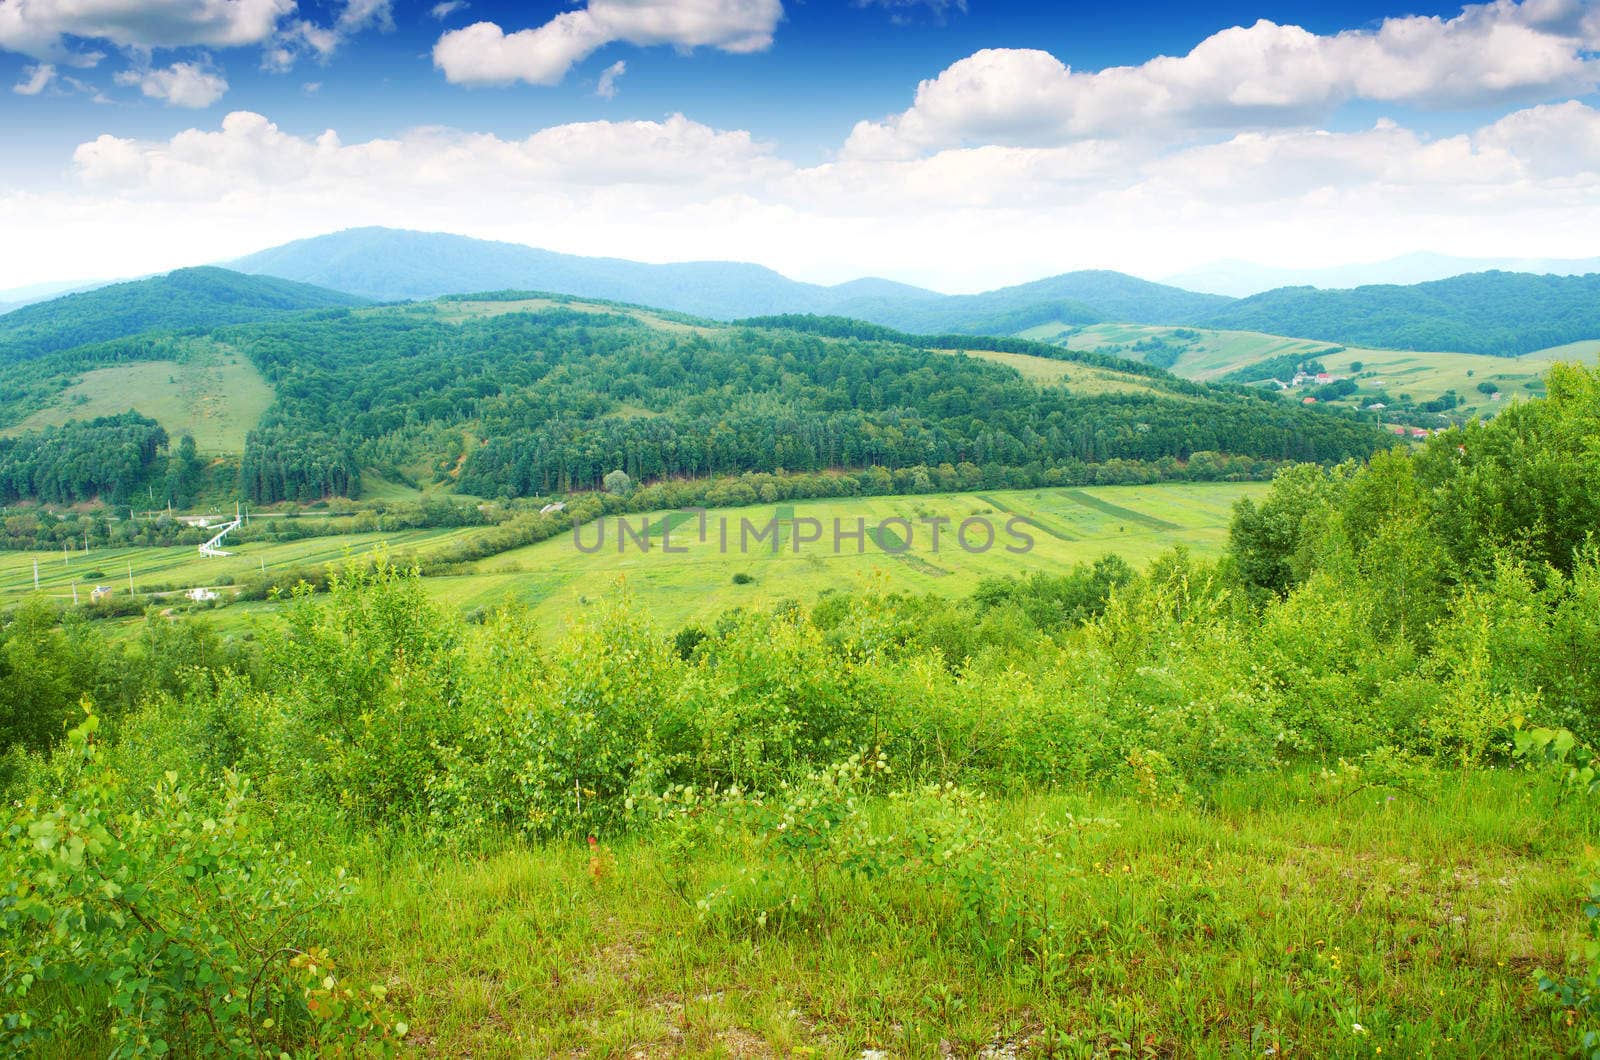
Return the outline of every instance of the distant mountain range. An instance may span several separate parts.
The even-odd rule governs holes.
[[[1256,332],[1355,346],[1510,356],[1600,336],[1600,275],[1543,275],[1495,270],[1406,285],[1370,285],[1346,289],[1283,287],[1237,299],[1152,282],[1111,271],[1080,271],[973,295],[949,295],[874,277],[831,286],[797,282],[763,266],[734,262],[645,263],[562,254],[515,244],[384,228],[361,228],[301,240],[241,258],[222,268],[186,269],[149,281],[111,285],[0,315],[0,344],[13,358],[28,349],[96,341],[143,330],[254,321],[282,312],[495,291],[534,291],[648,306],[720,321],[799,314],[853,318],[914,334],[1053,335],[1100,323],[1188,326]],[[1396,261],[1424,271],[1467,260],[1416,255]],[[240,273],[274,278],[281,286],[247,290],[236,283]],[[162,284],[199,284],[203,289],[177,300],[162,294]],[[193,320],[174,308],[188,306]]]
[[[763,266],[732,262],[649,264],[609,258],[591,258],[453,235],[365,227],[299,241],[226,263],[240,272],[277,276],[385,301],[430,298],[453,293],[511,290],[542,291],[664,308],[718,320],[793,313],[846,316],[916,332],[1011,333],[1052,319],[1075,324],[1109,320],[1153,324],[1223,306],[1229,299],[1197,294],[1111,272],[1079,272],[977,295],[952,296],[872,277],[830,287],[795,281]]]
[[[1486,271],[1497,271],[1568,276],[1600,272],[1600,257],[1573,259],[1535,258],[1472,258],[1420,252],[1373,263],[1306,269],[1286,269],[1238,260],[1223,260],[1204,265],[1164,278],[1166,283],[1190,290],[1242,298],[1278,288],[1309,286],[1324,289],[1346,289],[1370,285],[1410,285]]]

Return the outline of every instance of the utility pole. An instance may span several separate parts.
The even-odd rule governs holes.
[[[73,604],[76,607],[79,603],[75,578],[72,583]]]
[[[130,598],[134,597],[136,594],[134,586],[132,567],[130,561],[128,565],[128,576],[130,592]]]
[[[38,562],[37,558],[34,558],[33,563],[33,577],[34,589],[37,593],[39,589],[39,577]]]

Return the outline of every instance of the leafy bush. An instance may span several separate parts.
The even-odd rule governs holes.
[[[308,1044],[316,1051],[391,1053],[407,1028],[388,1013],[381,987],[363,991],[340,987],[305,941],[311,918],[350,893],[343,876],[324,883],[308,878],[290,849],[269,839],[243,780],[231,773],[216,793],[189,791],[170,773],[142,799],[102,764],[94,739],[99,719],[91,713],[69,736],[49,779],[56,798],[35,794],[4,833],[0,920],[7,942],[0,954],[0,1045],[25,1051],[46,1046],[121,1057],[161,1055],[170,1052],[258,1056],[269,1050]]]

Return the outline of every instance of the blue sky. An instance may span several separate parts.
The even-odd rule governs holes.
[[[661,260],[738,256],[819,281],[876,273],[959,291],[1090,265],[1163,275],[1213,258],[1247,256],[1296,267],[1375,259],[1409,251],[1582,257],[1600,214],[1600,114],[1595,110],[1600,22],[1595,0],[1508,0],[1485,6],[1375,2],[1032,4],[994,0],[590,0],[583,4],[421,3],[347,0],[0,0],[0,220],[23,252],[0,266],[0,288],[107,271],[120,275],[221,258],[346,224],[383,223],[490,235],[559,249]]]

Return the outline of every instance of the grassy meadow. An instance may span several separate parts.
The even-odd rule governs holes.
[[[1409,794],[1362,788],[1352,774],[1308,772],[1230,784],[1206,810],[1086,792],[1010,797],[993,806],[999,832],[1017,851],[1018,890],[1048,926],[1030,942],[1000,935],[977,947],[948,926],[959,918],[960,898],[941,889],[862,881],[770,863],[749,837],[729,830],[722,844],[689,850],[634,840],[513,850],[445,867],[403,857],[374,867],[361,898],[337,923],[337,949],[360,954],[348,974],[386,985],[411,1015],[423,1053],[442,1056],[961,1057],[1241,1056],[1410,1057],[1553,1055],[1563,1044],[1562,1029],[1540,1009],[1530,970],[1560,963],[1570,934],[1570,847],[1595,838],[1581,811],[1530,819],[1527,781],[1507,775],[1463,774]],[[707,911],[696,900],[763,871],[814,900],[804,915],[758,927]],[[896,809],[880,802],[870,810],[887,832]]]
[[[223,547],[234,554],[224,557],[202,557],[194,546],[77,549],[67,552],[0,551],[0,606],[33,592],[34,563],[38,563],[39,591],[58,600],[70,598],[74,583],[84,600],[95,584],[109,585],[119,597],[127,594],[130,571],[138,593],[174,591],[195,587],[225,587],[235,579],[255,572],[294,569],[339,562],[350,556],[368,553],[381,546],[425,557],[431,547],[445,544],[474,531],[465,528],[441,530],[414,530],[329,535],[288,542],[256,542],[235,546],[225,543]]]
[[[661,520],[685,518],[671,513],[626,517],[636,531],[648,520],[653,530],[650,552],[641,552],[631,536],[618,552],[615,519],[607,519],[604,548],[589,555],[577,549],[570,534],[479,561],[472,574],[429,580],[439,598],[458,605],[485,606],[509,599],[531,606],[545,628],[557,629],[575,613],[625,584],[635,604],[667,627],[711,619],[731,607],[765,608],[787,598],[811,604],[822,591],[875,585],[903,592],[965,596],[983,577],[1042,571],[1056,574],[1114,551],[1138,566],[1177,544],[1203,556],[1217,556],[1225,545],[1232,504],[1241,496],[1261,496],[1265,483],[1101,487],[803,501],[708,511],[706,540],[700,541],[695,517],[676,525],[670,537],[673,553],[662,551]],[[860,550],[847,538],[836,553],[832,536],[835,519],[848,532],[863,518],[869,529],[895,517],[912,523],[910,547],[897,556],[869,536]],[[997,542],[985,553],[966,552],[954,538],[959,523],[974,516],[993,523]],[[737,547],[743,520],[760,527],[777,518],[783,539],[775,553],[767,540]],[[1022,555],[1005,551],[1007,545],[1022,546],[1004,530],[1013,516],[1032,522],[1033,549]],[[823,540],[794,546],[795,520],[815,519],[823,525]],[[935,552],[922,519],[948,519]],[[593,526],[581,532],[583,546],[593,549],[598,539]],[[981,543],[982,531],[975,525],[969,536],[974,547]],[[720,528],[727,525],[728,550],[721,548]],[[749,576],[749,583],[735,584],[736,575]],[[889,529],[899,537],[904,531],[897,523]]]
[[[635,535],[650,523],[649,552],[631,535],[618,551],[616,518],[606,518],[604,548],[582,552],[569,534],[479,560],[468,569],[425,579],[430,595],[451,607],[469,609],[511,602],[529,606],[545,630],[556,632],[584,609],[626,587],[635,602],[666,626],[709,620],[731,607],[765,608],[787,598],[811,603],[825,590],[877,586],[905,592],[965,595],[984,577],[1040,571],[1056,574],[1114,552],[1138,566],[1177,544],[1202,557],[1221,553],[1234,501],[1263,494],[1265,483],[1204,483],[1032,490],[803,501],[709,510],[707,540],[700,541],[696,518],[668,512],[623,517]],[[33,592],[33,563],[38,562],[40,592],[70,602],[74,582],[83,601],[94,584],[110,585],[118,598],[127,595],[130,563],[136,591],[171,593],[157,602],[178,602],[177,591],[196,586],[225,587],[243,576],[329,564],[384,548],[399,559],[426,561],[434,552],[485,530],[460,528],[329,535],[290,542],[251,542],[226,546],[234,555],[207,559],[192,546],[0,553],[0,607]],[[995,544],[985,552],[967,552],[955,539],[959,523],[975,516],[994,526]],[[223,608],[214,618],[225,629],[241,629],[245,617],[273,607],[258,603]],[[1024,544],[1004,529],[1014,516],[1029,520],[1033,547],[1023,555],[1005,551]],[[782,541],[774,552],[771,535],[738,544],[743,521],[759,529],[777,519]],[[815,519],[824,527],[822,540],[794,545],[795,520]],[[882,542],[870,532],[886,519],[905,519],[913,527],[909,546],[897,555],[904,529],[893,523]],[[846,537],[835,553],[832,534],[835,519],[848,534],[864,519],[869,532],[860,545]],[[936,552],[923,519],[945,519]],[[671,554],[662,550],[662,520],[672,520]],[[593,525],[580,533],[585,548],[595,549],[597,529]],[[980,525],[968,531],[974,548],[986,540]],[[721,548],[719,528],[728,526],[728,551]]]
[[[185,434],[192,435],[201,454],[235,454],[243,450],[246,434],[252,429],[275,397],[272,388],[243,354],[198,339],[187,344],[189,355],[183,360],[142,361],[87,371],[76,376],[55,402],[9,428],[5,433],[12,434],[63,423],[70,419],[88,419],[126,412],[131,408],[157,420],[174,440]]]

